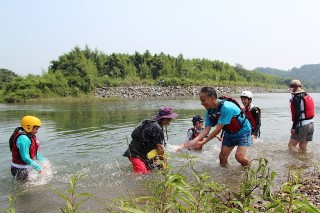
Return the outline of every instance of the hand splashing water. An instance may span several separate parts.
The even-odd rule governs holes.
[[[51,180],[53,172],[52,171],[50,162],[47,160],[43,161],[45,162],[39,162],[40,166],[41,164],[42,169],[40,173],[34,170],[31,171],[28,178],[29,179],[28,184],[29,185],[33,186],[38,185],[43,185],[47,183]]]

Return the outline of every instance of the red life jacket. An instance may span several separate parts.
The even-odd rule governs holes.
[[[261,136],[260,135],[261,117],[261,111],[259,107],[255,107],[255,106],[249,109],[245,107],[243,109],[244,112],[252,127],[252,134],[256,136],[257,137]]]
[[[248,111],[245,107],[243,110],[244,110],[246,116],[250,123],[252,127],[252,129],[255,129],[256,127],[256,123],[255,119],[252,114],[250,108]]]
[[[24,135],[25,135],[31,140],[31,144],[29,150],[30,158],[34,160],[36,159],[36,157],[39,146],[37,142],[36,136],[34,135],[27,134],[24,132],[18,131],[20,132],[15,132],[12,139],[12,162],[18,164],[22,165],[26,165],[26,164],[21,158],[21,156],[18,148],[16,143],[19,136]]]
[[[257,127],[257,119],[252,113],[252,109],[254,108],[249,109],[245,107],[244,106],[243,110],[245,113],[245,114],[251,125],[253,130],[255,130]],[[258,107],[259,113],[258,117],[259,116],[260,118],[260,110]]]
[[[306,95],[300,95],[296,97],[300,97],[303,102],[304,110],[301,110],[301,116],[299,120],[300,121],[312,119],[314,116],[315,115],[314,102],[311,96],[306,93],[304,94]],[[295,111],[293,101],[293,99],[290,99],[290,105],[292,117],[292,121],[294,121]]]
[[[217,123],[219,119],[220,115],[220,111],[225,101],[229,101],[234,103],[235,104],[239,107],[240,111],[238,115],[233,116],[229,124],[225,125],[224,124],[223,130],[229,134],[235,134],[240,131],[244,123],[245,123],[246,117],[239,104],[235,99],[225,96],[223,96],[218,99],[222,99],[218,107],[217,113],[215,114],[209,114],[209,118],[214,122]],[[239,118],[240,117],[244,118],[243,119],[242,123]]]

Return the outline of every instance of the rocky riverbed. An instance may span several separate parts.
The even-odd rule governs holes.
[[[277,199],[282,201],[283,202],[287,204],[285,206],[289,207],[288,206],[288,202],[289,204],[291,198],[296,201],[300,201],[306,203],[304,200],[305,199],[312,205],[316,208],[318,209],[312,212],[318,212],[318,211],[320,207],[320,173],[318,172],[308,172],[303,174],[302,175],[299,179],[299,181],[295,184],[299,184],[300,186],[290,193],[291,192],[287,190],[283,190],[275,191],[273,196]],[[257,212],[266,212],[266,208],[269,204],[266,200],[262,200],[255,203],[254,202],[253,207],[259,211]],[[301,211],[304,212],[310,212],[308,211]],[[284,211],[287,212],[292,212],[290,211]],[[299,185],[294,185],[297,186]],[[294,196],[292,197],[289,196]]]
[[[159,87],[161,86],[131,86],[129,87],[104,87],[96,89],[95,94],[96,97],[107,98],[113,97],[124,98],[133,98],[156,97],[170,97],[185,96],[189,96],[198,95],[200,90],[203,86],[191,86],[185,87],[179,86]],[[267,89],[259,87],[246,87],[237,86],[233,87],[214,87],[217,91],[218,95],[232,94],[241,93],[241,91],[248,90],[254,93],[275,92],[281,92],[280,90],[272,89]]]
[[[305,196],[311,203],[319,208],[320,206],[320,172],[314,173],[308,172],[310,173],[305,173],[299,182],[302,186],[299,188],[299,192]]]

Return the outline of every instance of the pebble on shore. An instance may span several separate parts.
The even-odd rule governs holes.
[[[161,86],[131,86],[129,87],[107,87],[97,88],[95,92],[95,97],[108,98],[112,97],[125,98],[134,98],[157,97],[170,97],[187,96],[191,96],[198,95],[200,90],[203,86],[191,86],[185,87],[179,86],[159,87]],[[255,93],[265,93],[276,92],[276,90],[262,88],[260,87],[248,87],[237,86],[233,87],[215,87],[216,91],[217,91],[218,95],[235,94],[240,93],[245,90],[249,90]]]

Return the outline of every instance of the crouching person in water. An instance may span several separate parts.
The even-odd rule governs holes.
[[[38,130],[41,126],[41,121],[37,117],[31,116],[24,116],[21,121],[21,127],[17,127],[14,131],[12,135],[9,140],[10,149],[12,153],[12,157],[11,172],[15,179],[20,180],[24,180],[28,177],[30,168],[34,168],[40,174],[44,174],[42,167],[36,162],[36,160],[44,163],[47,159],[43,158],[39,151],[40,146],[39,142],[36,137]]]
[[[164,150],[165,140],[164,135],[163,128],[170,124],[172,119],[176,118],[177,114],[172,111],[174,110],[170,107],[161,107],[158,112],[153,119],[149,120],[143,120],[134,130],[131,135],[132,139],[130,143],[128,148],[123,155],[129,159],[132,164],[133,168],[133,172],[136,174],[150,174],[151,170],[158,169],[162,167],[159,162],[165,159],[158,159],[164,156]]]

